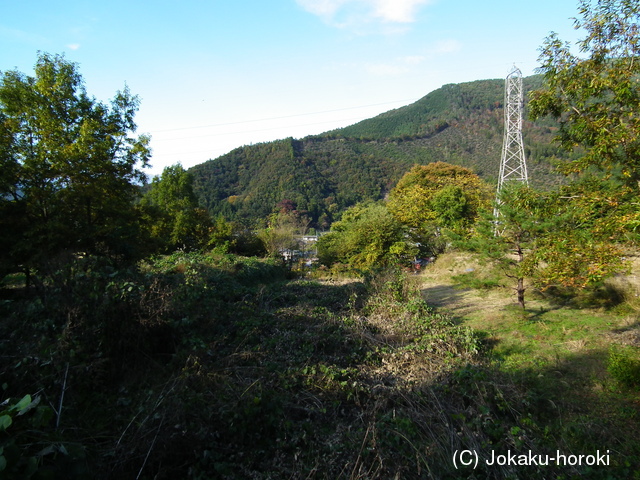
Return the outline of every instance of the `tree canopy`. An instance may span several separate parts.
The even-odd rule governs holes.
[[[139,105],[138,99],[126,88],[116,94],[110,104],[101,103],[88,95],[77,65],[68,61],[63,56],[44,54],[39,55],[35,68],[35,76],[29,76],[17,71],[5,71],[0,76],[0,200],[2,212],[2,235],[13,239],[12,245],[1,254],[7,260],[27,265],[41,265],[62,251],[95,252],[112,255],[131,255],[137,234],[132,201],[145,177],[140,168],[147,164],[150,154],[147,135],[133,136],[136,129],[134,117]]]
[[[482,207],[488,205],[489,197],[489,187],[470,169],[442,162],[436,162],[425,165],[416,165],[402,177],[389,196],[388,207],[391,213],[402,223],[417,231],[419,235],[428,236],[437,228],[447,228],[461,231],[469,227],[477,217]]]
[[[154,178],[148,192],[143,197],[141,203],[147,214],[147,222],[149,226],[151,239],[156,243],[156,248],[162,251],[172,251],[179,248],[189,250],[205,247],[209,242],[213,227],[211,219],[207,211],[199,207],[197,198],[194,193],[192,176],[180,164],[165,167],[160,177]]]
[[[564,173],[578,173],[592,167],[611,174],[619,174],[628,182],[637,186],[640,179],[640,73],[640,4],[635,0],[580,0],[579,7],[580,18],[575,20],[575,27],[583,29],[587,34],[578,44],[580,55],[573,54],[571,44],[562,41],[556,34],[551,34],[542,46],[540,59],[544,82],[543,87],[532,92],[530,104],[533,119],[548,115],[559,121],[558,141],[567,151],[582,146],[585,154],[576,159],[563,165]]]

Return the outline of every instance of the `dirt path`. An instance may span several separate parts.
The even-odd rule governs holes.
[[[453,318],[458,319],[473,317],[480,317],[495,316],[507,306],[515,303],[515,297],[508,288],[489,289],[485,291],[468,288],[464,288],[451,279],[455,276],[473,270],[483,268],[469,257],[459,254],[454,255],[443,255],[434,264],[427,266],[419,276],[420,288],[427,303],[442,312],[450,314]]]
[[[461,319],[471,316],[484,315],[494,315],[508,305],[514,304],[514,298],[510,297],[505,289],[495,290],[484,292],[480,292],[476,290],[460,288],[454,284],[433,283],[432,281],[427,281],[423,283],[421,290],[427,303],[442,312],[450,314],[454,318]]]

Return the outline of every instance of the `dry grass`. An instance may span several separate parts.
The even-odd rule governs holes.
[[[428,282],[443,282],[450,281],[451,277],[457,275],[464,273],[470,269],[479,269],[485,267],[476,256],[470,253],[460,252],[450,252],[439,256],[435,262],[427,267],[420,276],[423,279]]]
[[[464,252],[450,252],[441,256],[432,264],[428,266],[420,276],[423,296],[428,303],[441,311],[450,315],[455,319],[470,319],[479,317],[481,321],[499,321],[503,315],[506,307],[516,304],[515,293],[505,279],[502,288],[482,290],[467,288],[460,283],[455,281],[454,277],[472,272],[481,277],[494,273],[492,266],[480,260],[475,255]]]

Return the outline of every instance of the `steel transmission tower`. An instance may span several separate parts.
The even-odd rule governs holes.
[[[525,159],[522,135],[523,97],[523,84],[521,71],[515,65],[506,78],[505,83],[504,118],[505,128],[500,168],[497,192],[497,199],[498,203],[501,190],[505,182],[513,180],[528,183],[528,174]],[[494,214],[496,221],[499,214],[499,208],[495,207]]]

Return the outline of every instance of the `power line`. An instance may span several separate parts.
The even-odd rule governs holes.
[[[259,129],[230,132],[213,133],[201,135],[182,137],[152,139],[156,142],[172,142],[178,140],[182,140],[200,138],[204,138],[220,136],[228,136],[240,134],[253,133],[291,128],[302,127],[326,124],[330,124],[338,122],[348,122],[357,120],[361,120],[361,117],[351,117],[351,118],[318,122],[303,124],[289,125]]]
[[[228,122],[215,124],[186,127],[159,130],[155,130],[156,133],[207,128],[242,124],[283,119],[290,118],[336,112],[378,106],[387,105],[397,103],[415,101],[415,99],[404,99],[406,100],[401,100],[365,105],[329,110],[312,112],[282,116],[248,120],[233,122]]]

